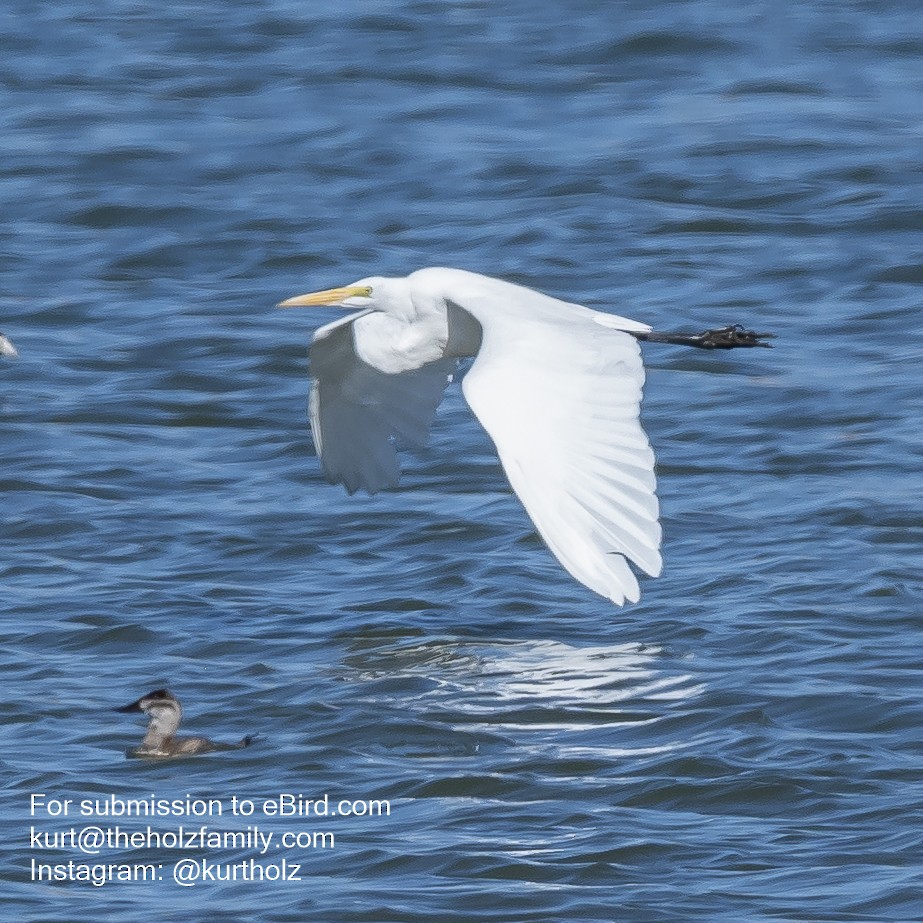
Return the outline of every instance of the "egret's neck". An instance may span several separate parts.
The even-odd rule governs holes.
[[[457,275],[462,283],[467,282],[470,274],[455,270],[440,270],[434,273],[424,270],[414,273],[413,300],[416,313],[415,322],[428,326],[440,343],[443,356],[455,358],[464,358],[476,355],[481,346],[482,330],[479,322],[466,307],[466,295],[471,295],[470,286],[451,284]]]

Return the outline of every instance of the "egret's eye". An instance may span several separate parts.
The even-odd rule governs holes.
[[[362,294],[370,297],[373,293],[373,288],[370,286],[365,286],[363,291]]]

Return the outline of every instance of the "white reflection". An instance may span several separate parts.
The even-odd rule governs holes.
[[[391,639],[366,639],[357,643],[346,662],[357,672],[356,680],[369,682],[425,677],[433,684],[429,690],[417,692],[414,702],[424,707],[439,706],[482,718],[493,727],[581,727],[626,722],[636,727],[664,716],[672,704],[686,702],[704,692],[704,686],[691,675],[676,669],[676,662],[656,646],[630,643],[581,647],[554,640],[494,641]]]

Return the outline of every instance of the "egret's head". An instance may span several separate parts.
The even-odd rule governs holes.
[[[278,307],[294,307],[335,306],[350,309],[368,309],[390,313],[404,314],[411,305],[410,296],[406,278],[368,277],[346,286],[300,295],[281,302]]]

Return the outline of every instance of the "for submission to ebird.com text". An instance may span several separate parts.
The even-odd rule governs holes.
[[[153,793],[144,797],[127,799],[113,794],[71,799],[46,793],[31,793],[29,808],[29,874],[32,881],[53,883],[80,882],[97,887],[114,883],[169,881],[184,887],[227,881],[298,882],[308,877],[303,871],[303,857],[309,852],[335,849],[337,837],[331,828],[340,820],[358,818],[376,822],[391,816],[391,802],[381,799],[332,798],[326,793],[313,799],[297,793],[281,793],[272,797],[248,798],[237,795],[203,798],[188,794],[179,798],[162,798]],[[110,851],[118,851],[120,861],[104,861]],[[77,856],[62,861],[61,852],[73,851]],[[136,854],[137,861],[126,861],[125,851]]]

